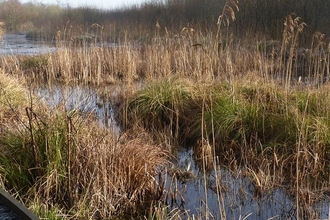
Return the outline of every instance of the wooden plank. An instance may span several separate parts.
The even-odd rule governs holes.
[[[16,214],[17,216],[23,220],[39,220],[39,218],[34,214],[26,207],[21,203],[5,191],[4,190],[0,188],[0,201]],[[1,215],[0,217],[1,219]]]

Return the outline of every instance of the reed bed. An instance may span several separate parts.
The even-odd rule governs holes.
[[[76,42],[68,41],[67,36],[62,39],[58,40],[56,52],[36,57],[24,56],[19,56],[1,57],[2,68],[8,73],[12,73],[29,76],[34,80],[38,79],[42,81],[54,80],[61,81],[65,83],[74,82],[95,84],[96,85],[111,84],[119,82],[125,82],[132,83],[140,80],[153,78],[155,79],[175,75],[182,77],[186,77],[197,80],[203,79],[204,80],[223,79],[242,74],[241,70],[253,66],[256,61],[251,53],[238,45],[233,43],[232,47],[227,49],[220,54],[211,41],[213,35],[204,35],[193,29],[187,28],[183,28],[180,34],[166,37],[155,36],[150,43],[144,43],[124,41],[116,45],[109,45],[105,43],[93,42]],[[232,48],[242,51],[238,54],[233,55]]]
[[[17,56],[1,57],[2,68],[8,73],[15,73],[28,76],[33,80],[52,81],[60,81],[64,83],[76,83],[93,84],[98,86],[125,82],[129,84],[146,79],[157,79],[170,76],[174,76],[191,79],[196,81],[231,80],[238,79],[253,72],[266,80],[278,79],[289,88],[293,82],[298,82],[300,76],[300,82],[318,84],[326,80],[329,72],[327,65],[329,61],[328,43],[322,33],[315,33],[309,47],[303,47],[299,45],[299,39],[303,32],[305,25],[298,16],[288,15],[282,39],[257,41],[244,39],[238,39],[230,34],[225,28],[219,27],[220,34],[215,36],[210,33],[206,34],[189,27],[184,27],[178,34],[156,35],[148,42],[122,41],[116,44],[111,44],[102,41],[102,37],[98,37],[93,40],[83,39],[75,41],[76,35],[68,36],[68,33],[64,34],[59,33],[56,41],[57,51],[55,52],[35,57],[25,56]]]

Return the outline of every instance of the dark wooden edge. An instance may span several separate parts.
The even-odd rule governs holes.
[[[21,203],[5,191],[4,190],[0,188],[0,201],[16,214],[17,216],[23,220],[39,220],[39,218],[34,214],[26,207]]]

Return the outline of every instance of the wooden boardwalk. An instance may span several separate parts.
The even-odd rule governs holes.
[[[0,219],[17,220],[39,220],[39,218],[34,214],[26,207],[21,203],[2,189],[0,187]]]

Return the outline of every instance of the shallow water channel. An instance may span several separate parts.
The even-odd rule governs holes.
[[[179,213],[183,219],[194,216],[205,220],[205,213],[209,213],[209,219],[222,219],[223,216],[227,219],[296,219],[296,204],[294,198],[290,197],[284,190],[276,189],[272,192],[257,196],[253,183],[239,171],[231,172],[223,168],[219,168],[207,175],[198,167],[193,158],[193,151],[188,149],[179,149],[176,156],[173,167],[169,167],[169,170],[178,169],[184,172],[189,171],[191,178],[183,180],[174,179],[168,174],[165,175],[167,191],[167,204],[171,209],[173,213]],[[38,96],[45,100],[50,106],[55,106],[60,103],[65,105],[67,110],[78,109],[84,112],[94,112],[99,120],[101,124],[120,133],[120,129],[117,125],[114,114],[115,114],[116,108],[111,97],[115,98],[120,89],[116,86],[105,88],[110,94],[110,98],[100,97],[96,91],[92,88],[75,86],[77,87],[68,87],[38,88],[35,92]],[[309,209],[320,219],[329,219],[329,201],[322,200]]]

